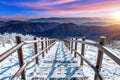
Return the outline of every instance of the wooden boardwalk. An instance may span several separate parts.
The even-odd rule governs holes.
[[[59,80],[57,79],[67,80],[65,79],[70,80],[68,79],[77,80],[86,80],[86,77],[85,77],[82,69],[77,61],[77,59],[69,53],[69,52],[66,47],[65,47],[63,42],[59,42],[59,43],[54,44],[58,46],[57,47],[56,50],[53,51],[57,51],[49,54],[51,55],[45,56],[46,57],[42,60],[44,61],[39,65],[38,71],[37,69],[37,72],[36,76],[31,80],[52,80],[50,79],[57,80],[55,79]]]

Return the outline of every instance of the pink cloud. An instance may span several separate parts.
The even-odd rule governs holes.
[[[63,4],[66,3],[75,2],[77,0],[59,0],[57,1],[52,3],[51,5]]]
[[[106,11],[120,9],[120,0],[115,0],[117,1],[112,1],[102,2],[96,3],[85,5],[74,5],[68,6],[65,8],[59,9],[61,8],[58,9],[54,8],[50,10],[50,13],[57,14],[69,14],[83,12],[93,12]],[[66,9],[67,8],[69,9]]]
[[[120,0],[117,0],[107,1],[95,3],[82,5],[78,4],[72,4],[69,6],[65,5],[67,6],[64,6],[57,8],[51,6],[55,5],[62,4],[77,1],[75,0],[58,0],[58,1],[50,3],[51,2],[42,1],[31,3],[21,3],[16,5],[18,5],[28,7],[35,9],[41,9],[39,8],[46,9],[46,12],[48,12],[56,14],[68,14],[82,12],[93,12],[102,11],[109,10],[114,9],[112,10],[117,9],[119,9],[120,7]]]

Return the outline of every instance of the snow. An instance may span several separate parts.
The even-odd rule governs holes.
[[[7,80],[11,79],[14,74],[16,73],[19,68],[19,66],[17,52],[14,52],[13,54],[0,63],[0,80]],[[106,80],[119,80],[120,78],[120,66],[117,64],[106,55],[104,53],[104,55],[101,71],[102,74],[105,79]],[[50,53],[45,53],[46,58],[42,58],[42,56],[39,56],[39,59],[40,65],[36,65],[35,62],[35,60],[30,63],[26,68],[26,70],[27,80],[29,80],[36,76],[38,72],[36,71],[38,71],[38,67],[42,66],[44,61],[44,60],[48,60],[48,58],[52,58],[54,56],[50,54],[56,53],[56,51],[57,47],[59,50],[59,53],[63,53],[62,52],[64,48],[59,48],[58,47],[59,44],[60,44],[64,47],[66,47],[62,44],[64,43],[61,43],[57,42],[51,49],[49,52]],[[86,45],[85,48],[85,56],[91,63],[95,65],[96,63],[97,53],[98,49],[97,48],[92,46]],[[23,49],[24,61],[24,62],[34,55],[35,54],[34,52],[34,48],[33,44],[26,44],[28,45],[24,45],[22,49]],[[90,65],[87,65],[84,61],[84,66],[80,68],[83,68],[83,71],[84,75],[88,77],[88,80],[93,80],[94,78],[94,71],[88,66]],[[13,46],[15,45],[14,40],[15,40],[12,36],[11,42],[9,43],[5,41],[4,42],[4,46],[2,43],[1,41],[0,48],[0,54],[1,54],[12,47]],[[111,49],[111,48],[109,49],[114,51],[112,52],[115,52],[118,57],[120,57],[120,52],[116,49]],[[81,51],[81,45],[79,42],[78,46],[79,44],[78,49],[77,47],[79,54]],[[33,37],[28,36],[24,38],[23,39],[23,40],[27,40],[27,37],[29,37],[29,39],[33,39]],[[78,61],[78,65],[80,62],[80,58],[78,55],[76,59]],[[63,56],[61,55],[59,59],[61,60]],[[66,50],[63,52],[67,53],[71,53],[70,52],[66,52]],[[39,47],[39,50],[41,50],[41,47]],[[48,63],[47,66],[50,66]],[[59,64],[54,65],[56,66]],[[41,46],[40,43],[39,46]],[[72,56],[74,55],[73,53]]]

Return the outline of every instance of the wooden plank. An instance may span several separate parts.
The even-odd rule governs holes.
[[[21,46],[18,50],[18,56],[20,68],[24,65],[23,59],[23,55],[22,48]],[[17,44],[20,44],[21,42],[21,37],[20,36],[16,36],[16,40]],[[21,74],[21,78],[24,80],[25,80],[25,70],[23,70]]]
[[[99,48],[98,53],[97,60],[96,67],[98,70],[99,71],[100,71],[102,63],[103,57],[103,53]],[[100,39],[99,44],[101,45],[105,45],[106,41],[106,37],[101,36]],[[94,80],[98,80],[96,73],[94,79]]]
[[[38,43],[36,43],[38,42],[34,43],[35,55],[38,53],[38,46],[37,48]],[[36,57],[36,64],[39,64],[39,59],[40,58]],[[35,40],[37,40],[35,36],[34,39]]]

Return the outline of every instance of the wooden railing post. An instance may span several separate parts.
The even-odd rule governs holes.
[[[67,44],[69,47],[69,40],[68,42],[67,40]],[[68,51],[69,49],[69,48],[68,46]]]
[[[43,51],[44,48],[44,44],[42,40],[41,42],[41,48]],[[42,52],[42,57],[44,57],[44,52]],[[43,38],[40,39],[43,40]]]
[[[82,38],[81,51],[81,55],[83,55],[84,56],[85,44],[84,45],[85,37]],[[80,65],[83,66],[83,59],[81,57],[81,59],[80,62],[81,60]]]
[[[68,46],[68,41],[65,40],[64,42],[67,49],[68,48],[67,44]]]
[[[67,49],[70,49],[68,47],[69,45],[67,40],[66,43],[67,47],[66,45]]]
[[[70,47],[71,45],[69,40],[69,42],[69,49],[70,51]]]
[[[18,49],[18,56],[20,68],[24,65],[23,58],[22,47]],[[20,36],[16,36],[16,40],[17,44],[19,44],[23,41],[21,41],[21,37]],[[23,72],[21,74],[21,78],[24,80],[25,80],[25,70],[23,70]]]
[[[48,38],[48,47],[50,44],[50,42]],[[47,49],[50,50],[50,47]]]
[[[75,42],[75,50],[77,50],[77,42]],[[78,56],[77,55],[76,51],[74,54],[74,57]],[[74,39],[77,40],[77,38]]]
[[[47,43],[47,39],[48,41],[47,37],[45,42],[46,48],[48,46]],[[46,49],[46,54],[48,51],[47,50],[49,49]]]
[[[99,72],[101,69],[101,68],[103,57],[103,53],[99,48],[98,53],[96,65],[96,67],[98,70]],[[102,36],[100,38],[99,44],[101,45],[105,45],[106,41],[106,37]],[[98,80],[96,73],[94,79],[94,80]]]
[[[71,42],[71,48],[72,48],[73,48],[73,42],[72,40]],[[73,50],[71,49],[71,53],[72,55]],[[73,40],[73,38],[71,39]]]
[[[39,43],[35,42],[37,43],[34,43],[35,55],[38,53],[38,49],[37,44]],[[39,64],[39,59],[40,58],[36,57],[36,64]],[[37,40],[35,36],[34,39],[35,40]]]
[[[69,41],[67,41],[67,45],[68,45],[67,47],[69,51],[69,49]]]

